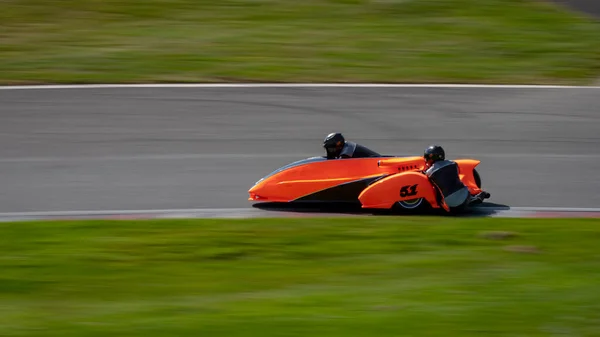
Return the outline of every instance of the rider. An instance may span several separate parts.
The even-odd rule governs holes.
[[[449,208],[458,208],[465,205],[469,200],[470,195],[467,187],[462,182],[459,177],[459,169],[457,164],[453,161],[445,159],[445,152],[441,146],[433,145],[427,148],[424,153],[424,158],[426,162],[426,169],[425,173],[430,179],[439,189],[443,197],[446,204]]]
[[[340,133],[331,133],[324,138],[323,147],[326,149],[327,159],[350,158],[378,157],[382,156],[381,155],[363,146],[353,142],[345,140],[344,136]]]

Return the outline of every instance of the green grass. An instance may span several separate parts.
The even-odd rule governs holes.
[[[262,336],[319,336],[336,337],[365,336],[599,336],[600,329],[600,219],[549,220],[369,217],[365,218],[308,219],[115,221],[0,223],[0,336]],[[513,237],[489,238],[486,233],[500,231],[512,233]]]
[[[299,82],[365,82],[556,83],[560,84],[587,83],[600,76],[600,23],[539,0],[217,0],[1,0],[0,5],[0,83],[182,82],[264,81]]]

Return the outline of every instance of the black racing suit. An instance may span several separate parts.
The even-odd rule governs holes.
[[[434,163],[430,168],[425,171],[425,173],[440,189],[446,203],[451,208],[459,207],[467,202],[470,196],[468,188],[460,181],[458,165],[454,162],[449,160],[442,160]]]

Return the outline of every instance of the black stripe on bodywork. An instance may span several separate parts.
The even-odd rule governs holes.
[[[380,179],[389,175],[386,174],[381,176],[362,179],[345,183],[312,193],[296,199],[293,201],[317,201],[340,202],[345,202],[350,201],[354,202],[358,200],[358,197],[363,190],[371,184]]]

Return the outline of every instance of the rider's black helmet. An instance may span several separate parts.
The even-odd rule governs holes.
[[[345,139],[341,133],[331,133],[324,138],[323,146],[327,152],[327,158],[335,158],[339,156],[342,150],[345,143]]]
[[[438,161],[445,160],[445,152],[443,148],[441,146],[437,145],[432,145],[427,148],[424,153],[424,157],[425,161],[429,163],[433,163]]]

